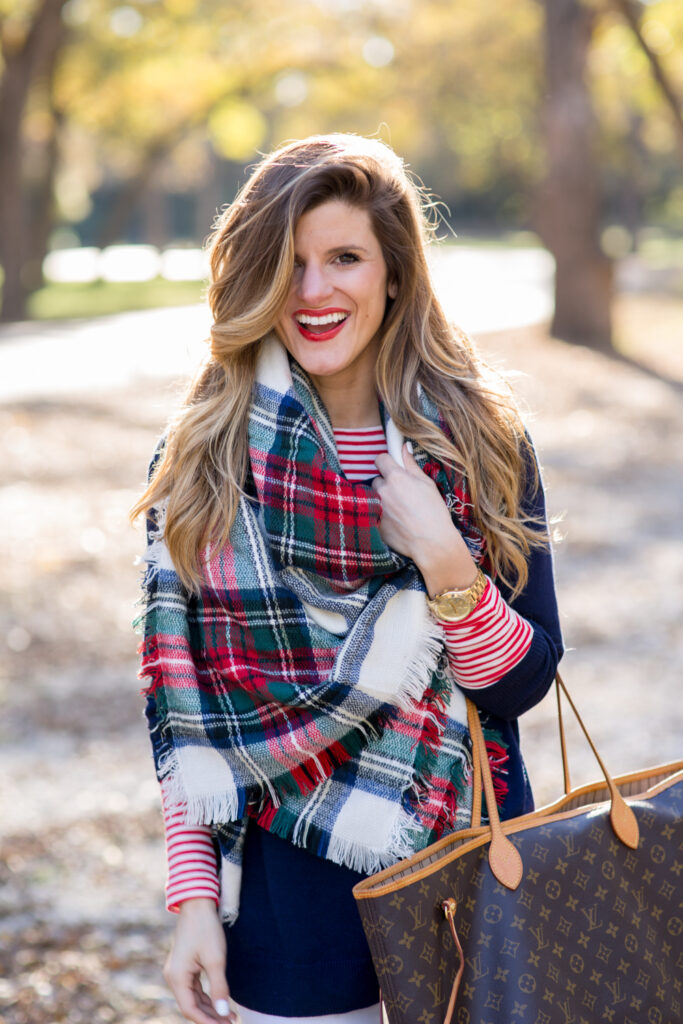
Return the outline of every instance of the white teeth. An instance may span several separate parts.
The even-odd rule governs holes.
[[[302,324],[307,324],[313,326],[320,326],[328,324],[337,323],[347,318],[348,314],[339,312],[337,313],[332,313],[322,316],[314,316],[306,314],[300,314],[296,316],[297,321]]]

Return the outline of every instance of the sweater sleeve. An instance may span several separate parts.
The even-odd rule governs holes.
[[[490,582],[472,613],[459,623],[442,623],[450,662],[457,683],[480,709],[507,720],[516,718],[541,700],[552,683],[563,649],[555,589],[552,551],[549,546],[533,548],[528,561],[528,580],[522,592],[514,598],[503,582]],[[544,492],[539,472],[537,479],[530,468],[523,508],[528,520],[547,524]]]
[[[213,899],[218,906],[219,898],[219,884],[215,853],[211,836],[212,832],[210,826],[190,825],[185,824],[185,806],[170,806],[166,788],[162,782],[161,787],[167,858],[166,902],[168,911],[177,912],[183,900],[200,897]]]
[[[476,690],[493,685],[522,661],[528,651],[533,639],[533,626],[507,604],[490,578],[476,606],[466,618],[455,623],[439,620],[444,632],[444,641],[455,680],[460,687],[467,690]]]
[[[211,898],[219,903],[219,886],[217,865],[210,826],[185,824],[185,807],[181,804],[172,805],[169,799],[167,787],[162,780],[160,784],[167,860],[166,902],[168,911],[177,912],[183,900],[197,897]],[[148,692],[145,708],[155,763],[159,764],[168,755],[168,747],[160,729],[156,698]]]
[[[166,902],[168,911],[177,912],[182,901],[197,897],[212,898],[219,904],[219,881],[211,827],[185,824],[185,806],[170,804],[167,785],[160,782],[167,862]],[[160,726],[156,699],[150,687],[147,693],[145,710],[157,773],[162,762],[169,753],[167,741],[163,735]],[[158,527],[156,510],[150,510],[146,523],[148,553],[153,547]],[[158,444],[149,467],[148,478],[150,478],[160,458],[164,443],[163,437]],[[144,679],[148,672],[152,682],[154,677],[153,668],[145,663],[156,660],[147,651],[147,658],[143,657],[141,675]],[[154,586],[154,574],[148,571],[145,581],[149,598]]]

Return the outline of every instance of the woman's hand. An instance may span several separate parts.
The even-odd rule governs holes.
[[[376,463],[380,476],[373,480],[372,485],[382,502],[382,516],[379,529],[384,542],[396,551],[412,559],[420,570],[429,593],[433,595],[447,589],[465,589],[473,583],[477,572],[477,567],[461,535],[453,523],[448,509],[435,483],[419,468],[406,443],[403,448],[404,469],[387,452],[376,457]]]
[[[225,974],[226,956],[226,945],[224,931],[217,914],[215,902],[210,899],[196,898],[184,901],[180,906],[173,944],[164,968],[164,976],[184,1017],[196,1024],[211,1024],[227,1021],[237,1022],[237,1015],[229,1011],[229,993]],[[203,972],[206,978],[209,990],[208,995],[202,988],[200,979]]]

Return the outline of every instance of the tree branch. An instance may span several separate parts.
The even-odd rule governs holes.
[[[640,22],[640,17],[632,0],[612,0],[615,7],[623,16],[629,25],[641,49],[649,61],[653,75],[660,88],[661,92],[673,115],[678,144],[683,155],[683,103],[677,95],[674,87],[659,57],[649,45],[643,35]]]
[[[207,102],[206,106],[190,115],[169,128],[161,135],[151,140],[146,149],[141,152],[138,167],[135,173],[123,186],[110,209],[107,217],[99,234],[98,243],[102,248],[115,242],[125,228],[127,222],[134,210],[160,161],[191,132],[206,122],[215,108],[228,97],[247,96],[246,89],[242,88],[227,94],[221,91]]]

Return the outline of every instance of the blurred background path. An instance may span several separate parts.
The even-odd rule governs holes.
[[[122,313],[96,320],[31,322],[0,326],[0,400],[55,395],[121,387],[143,379],[163,379],[189,372],[202,356],[210,322],[206,306],[185,307]],[[434,280],[448,312],[473,334],[548,320],[552,310],[553,260],[546,251],[538,248],[518,249],[490,248],[482,249],[441,247],[433,259]]]

